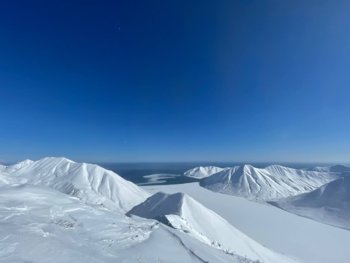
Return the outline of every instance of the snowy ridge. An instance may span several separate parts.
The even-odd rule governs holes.
[[[7,166],[3,165],[0,165],[0,173],[5,174],[9,174],[24,167],[29,165],[33,163],[33,161],[28,159],[25,160],[12,165]]]
[[[219,172],[223,171],[225,168],[218,167],[214,166],[199,166],[201,167],[196,167],[186,171],[185,173],[184,171],[184,176],[185,176],[197,179],[201,179],[212,175]]]
[[[329,182],[338,178],[336,174],[328,172],[324,172],[301,170],[286,167],[278,165],[272,165],[265,168],[256,168],[250,165],[244,165],[226,169],[224,170],[201,180],[200,185],[208,189],[222,193],[245,197],[249,199],[264,200],[272,200],[292,196],[311,191]]]
[[[19,183],[17,179],[10,176],[12,172],[14,172],[33,163],[33,161],[28,159],[25,160],[12,165],[7,166],[5,165],[0,165],[0,186],[5,185],[13,184],[17,184]]]
[[[0,182],[10,184],[26,184],[50,187],[67,194],[77,197],[87,203],[98,205],[102,205],[111,209],[126,211],[145,200],[150,195],[134,184],[125,180],[115,173],[96,165],[84,163],[77,163],[65,158],[48,157],[37,161],[27,161],[6,167],[5,171],[2,171],[0,175]]]
[[[149,186],[143,187],[148,191],[154,193],[161,191],[168,193],[184,192],[192,197],[208,208],[221,216],[233,226],[268,248],[298,260],[304,263],[328,263],[332,262],[343,263],[349,263],[350,253],[349,247],[350,241],[350,231],[317,222],[288,212],[268,204],[260,202],[253,202],[246,199],[230,195],[221,194],[211,191],[199,186],[196,182],[179,185],[167,185]]]
[[[271,203],[283,209],[299,215],[311,218],[324,223],[345,228],[350,229],[350,176],[340,178],[325,185],[311,192]]]
[[[130,210],[127,214],[151,219],[155,219],[173,228],[181,231],[208,245],[224,251],[228,254],[237,255],[254,261],[259,260],[263,262],[279,263],[286,262],[295,262],[266,248],[250,238],[231,225],[223,218],[211,210],[207,208],[189,196],[183,193],[167,194],[158,192],[139,205]]]
[[[26,160],[19,162],[13,165],[11,165],[6,168],[6,172],[10,173],[15,171],[32,164],[34,161],[27,159]]]
[[[340,165],[326,166],[319,166],[311,169],[309,170],[323,172],[328,172],[343,173],[350,172],[350,166],[346,165],[344,165],[338,164]]]
[[[0,262],[27,262],[46,263],[50,262],[63,263],[71,262],[78,263],[114,263],[167,262],[172,263],[183,262],[254,263],[239,257],[232,257],[219,250],[209,247],[197,241],[178,231],[172,231],[168,228],[152,221],[143,219],[134,219],[98,206],[91,206],[83,203],[78,199],[51,189],[37,186],[23,185],[19,186],[2,186],[0,193]]]

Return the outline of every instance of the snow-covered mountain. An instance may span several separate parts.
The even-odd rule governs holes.
[[[263,262],[294,262],[289,259],[270,250],[253,240],[228,223],[225,219],[187,195],[182,193],[168,194],[158,192],[139,205],[130,210],[127,214],[151,219],[155,219],[171,227],[182,231],[208,245],[224,251],[228,254],[237,255],[254,261],[259,260]]]
[[[179,231],[173,230],[154,221],[137,218],[130,218],[100,206],[91,206],[78,199],[49,188],[28,185],[14,186],[0,186],[0,262],[24,262],[47,263],[51,262],[62,263],[72,262],[77,263],[114,263],[167,262],[172,263],[183,262],[187,263],[196,262],[241,263],[254,263],[241,257],[229,255],[217,249],[208,246]]]
[[[197,179],[201,179],[207,177],[224,170],[225,168],[218,167],[214,166],[199,166],[186,171],[185,173],[184,171],[184,176],[185,176]]]
[[[8,173],[8,174],[18,170],[24,167],[28,166],[34,162],[34,161],[27,159],[25,160],[9,166],[4,166],[2,170],[2,172],[7,173]]]
[[[265,262],[294,262],[262,246],[239,231],[218,215],[184,194],[177,194],[168,198],[150,197],[148,193],[132,183],[125,180],[114,173],[93,164],[77,163],[65,158],[46,158],[36,161],[29,160],[13,165],[0,167],[0,262],[21,262],[25,261],[38,262],[148,262],[214,262],[253,263],[263,258]],[[165,218],[159,213],[159,221],[172,223],[162,224],[145,218],[127,217],[124,212],[143,206],[134,206],[153,198],[163,200],[169,210]],[[157,209],[151,205],[148,213],[154,213]]]
[[[311,192],[288,198],[271,203],[283,209],[296,214],[314,219],[325,223],[350,229],[350,176],[345,176],[347,177],[340,178],[322,186]]]
[[[350,166],[346,165],[334,165],[330,166],[319,166],[308,170],[323,172],[331,172],[340,174],[344,174],[349,175],[350,173]]]
[[[290,168],[278,165],[273,165],[263,168],[257,168],[250,165],[243,165],[226,169],[201,180],[200,185],[210,190],[232,195],[241,196],[249,199],[264,200],[272,200],[292,196],[311,191],[335,179],[339,178],[337,174],[329,172],[310,171]]]
[[[121,210],[126,212],[136,205],[144,201],[150,195],[134,184],[122,178],[114,172],[105,169],[97,165],[84,163],[77,163],[65,158],[48,157],[34,162],[29,160],[10,166],[3,168],[0,172],[0,184],[26,184],[42,186],[53,188],[61,192],[77,197],[87,203],[98,205],[102,205],[111,209]]]

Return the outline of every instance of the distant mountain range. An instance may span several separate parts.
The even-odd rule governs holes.
[[[141,257],[146,263],[162,259],[166,262],[234,262],[239,263],[268,262],[275,263],[295,261],[268,249],[241,232],[224,219],[189,196],[181,193],[170,195],[159,193],[151,195],[136,185],[124,179],[115,173],[93,164],[77,163],[65,158],[48,157],[37,161],[26,160],[11,166],[0,166],[0,222],[6,225],[5,237],[0,231],[1,242],[6,242],[6,249],[0,253],[0,261],[9,262],[21,262],[25,259],[34,262],[68,262],[139,262]],[[164,248],[154,252],[156,243]],[[65,252],[60,255],[56,253],[50,253],[51,250]],[[220,171],[214,168],[210,172]]]
[[[225,168],[202,167],[198,169],[192,169],[197,172],[191,174],[186,171],[185,176],[190,176],[203,179],[200,180],[200,185],[208,189],[218,192],[247,198],[257,200],[275,200],[281,198],[292,196],[314,190],[322,185],[338,178],[336,173],[325,171],[295,169],[277,165],[271,165],[264,168],[257,168],[250,165],[244,165]],[[219,171],[215,173],[211,171]]]
[[[163,248],[170,253],[178,253],[178,257],[170,258],[162,251],[158,251],[153,254],[146,250],[142,250],[142,255],[150,260],[156,255],[171,262],[193,262],[187,257],[190,255],[200,261],[219,262],[266,262],[277,263],[294,261],[263,246],[237,229],[223,218],[188,195],[182,193],[168,194],[159,192],[152,195],[136,185],[124,179],[117,174],[94,164],[78,163],[65,158],[48,157],[37,161],[26,160],[10,166],[0,165],[0,220],[9,231],[4,238],[10,247],[20,243],[21,251],[9,249],[0,254],[0,260],[19,261],[28,256],[27,251],[32,251],[33,261],[40,252],[29,245],[33,243],[38,244],[38,249],[50,250],[57,246],[64,250],[71,246],[75,250],[66,254],[68,258],[74,258],[74,253],[88,255],[86,260],[90,262],[108,262],[121,259],[126,259],[135,252],[130,248],[139,244],[168,244]],[[232,167],[197,167],[187,171],[183,175],[196,179],[202,187],[213,191],[271,204],[290,212],[336,226],[350,229],[350,167],[341,165],[306,169],[295,169],[277,165],[271,165],[264,168],[257,168],[250,165],[243,165]],[[105,254],[94,253],[90,255],[87,251],[102,251],[107,250],[112,257],[107,259]],[[73,245],[86,242],[88,249]],[[161,178],[168,175],[156,174],[148,177]],[[49,243],[42,243],[42,237],[50,237]],[[82,241],[87,238],[92,238],[95,242]],[[138,262],[138,258],[134,258],[131,262]],[[115,246],[115,250],[108,248]],[[99,260],[95,260],[98,254]]]
[[[213,191],[246,198],[251,200],[266,201],[287,211],[325,223],[345,228],[350,229],[350,166],[344,165],[338,165],[321,167],[317,167],[310,169],[295,169],[277,165],[271,165],[264,168],[257,168],[250,165],[244,165],[240,166],[222,168],[210,166],[193,168],[183,175],[198,179],[201,186]]]

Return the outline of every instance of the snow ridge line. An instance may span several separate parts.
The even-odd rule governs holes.
[[[194,252],[194,251],[187,247],[180,237],[176,235],[176,234],[172,232],[167,229],[165,230],[172,235],[180,244],[182,246],[183,246],[186,251],[192,256],[199,260],[200,262],[205,263],[209,263],[209,261],[207,261],[202,258]]]

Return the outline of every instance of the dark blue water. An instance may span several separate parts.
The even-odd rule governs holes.
[[[178,174],[182,175],[187,170],[195,167],[200,166],[212,165],[222,167],[226,167],[240,165],[244,163],[221,163],[199,162],[194,162],[190,163],[99,163],[99,165],[107,169],[111,170],[115,172],[124,178],[137,184],[143,184],[148,183],[148,179],[143,177],[152,174]],[[151,183],[154,184],[178,184],[192,182],[197,180],[183,176],[178,176],[176,177],[170,178],[163,180],[166,182],[158,183]],[[323,166],[331,164],[307,163],[273,163],[289,167],[300,169],[301,168],[309,168],[317,166]],[[261,168],[266,167],[272,163],[249,163],[256,167]]]

